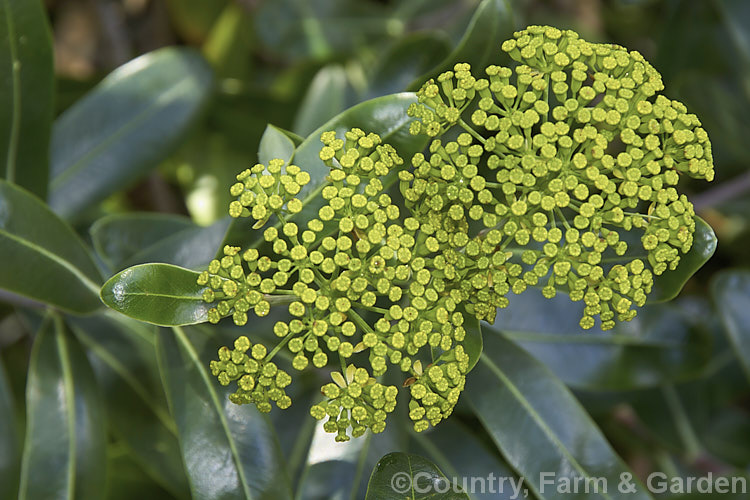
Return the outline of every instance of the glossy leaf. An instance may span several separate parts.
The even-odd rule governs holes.
[[[169,412],[156,359],[155,344],[156,328],[112,313],[110,317],[103,315],[68,320],[72,329],[86,348],[98,382],[103,389],[110,432],[117,437],[152,480],[180,499],[189,497],[189,489],[180,455],[175,422]]]
[[[743,270],[726,270],[715,276],[711,285],[711,291],[715,304],[720,316],[727,336],[748,378],[750,378],[750,272]]]
[[[202,300],[202,293],[205,287],[198,285],[196,281],[199,273],[173,265],[154,263],[152,264],[142,264],[125,269],[108,280],[101,289],[101,299],[109,307],[132,318],[162,326],[188,325],[207,321],[208,305]]]
[[[53,112],[54,73],[53,64],[52,41],[43,2],[39,0],[0,0],[0,75],[0,108],[3,112],[0,118],[0,164],[5,165],[0,172],[0,176],[27,189],[43,199],[46,195],[49,159],[49,143]]]
[[[583,312],[583,303],[571,303],[568,297],[560,295],[552,299],[545,299],[537,289],[531,289],[518,296],[510,296],[509,307],[499,310],[494,326],[484,325],[484,335],[502,335],[519,345],[544,364],[568,385],[577,389],[603,391],[634,390],[697,377],[703,374],[712,357],[711,336],[707,331],[695,324],[675,305],[655,305],[642,308],[632,322],[618,323],[612,331],[602,331],[598,329],[582,330],[578,324]]]
[[[465,321],[463,325],[466,331],[466,336],[463,342],[464,349],[469,356],[469,370],[473,369],[479,360],[483,347],[482,330],[480,326],[480,322],[473,316],[464,313]]]
[[[291,492],[279,445],[268,419],[251,405],[235,405],[227,399],[228,391],[220,386],[208,371],[209,360],[215,357],[214,345],[203,347],[193,342],[206,340],[202,334],[191,337],[179,327],[172,331],[160,330],[157,340],[157,350],[165,389],[172,413],[175,417],[184,461],[193,496],[196,500],[263,499],[291,499]]]
[[[369,86],[368,95],[372,98],[405,90],[418,77],[431,69],[444,60],[449,53],[451,48],[446,38],[427,32],[417,32],[401,39],[380,58],[379,62],[372,71],[372,75],[368,78]]]
[[[527,497],[528,491],[523,481],[501,458],[497,453],[483,442],[484,436],[473,432],[471,428],[461,423],[458,418],[449,418],[428,432],[412,434],[416,445],[416,453],[428,458],[448,477],[457,479],[457,484],[465,490],[469,490],[470,497],[474,500],[514,500]],[[472,488],[471,478],[481,478],[486,479],[484,483],[478,483]],[[500,487],[499,478],[506,478],[502,484],[502,491]]]
[[[132,213],[107,216],[98,220],[92,227],[90,231],[94,247],[112,271],[119,271],[127,267],[139,264],[162,262],[188,268],[202,268],[213,256],[222,239],[231,219],[226,217],[207,227],[198,226],[186,217],[174,215],[150,213]]]
[[[517,473],[526,479],[530,492],[543,499],[566,499],[570,494],[560,493],[552,486],[542,484],[542,473],[555,474],[557,478],[605,478],[610,486],[617,485],[621,474],[629,472],[622,460],[617,456],[593,421],[563,384],[546,368],[513,343],[497,335],[484,335],[484,352],[480,362],[467,378],[466,393],[471,406],[505,459]],[[621,494],[614,488],[609,489],[609,499],[647,499],[652,497],[636,482],[637,492],[633,494]]]
[[[105,419],[101,398],[92,370],[78,341],[65,328],[61,317],[55,317],[53,321],[46,321],[36,337],[32,351],[26,397],[27,409],[27,423],[19,495],[19,500],[103,498],[105,484],[105,452],[106,442]]]
[[[293,133],[269,124],[266,128],[261,138],[258,151],[258,162],[267,165],[270,160],[277,158],[282,159],[286,162],[290,160],[297,146],[303,142],[303,138]]]
[[[19,295],[75,313],[89,313],[101,307],[97,292],[100,275],[85,246],[71,228],[61,220],[40,200],[21,188],[0,180],[0,258],[3,264],[0,268],[0,288]]]
[[[418,90],[428,79],[437,77],[442,72],[452,70],[454,65],[459,62],[471,64],[472,70],[480,73],[488,65],[496,62],[503,54],[500,48],[502,42],[511,37],[515,28],[510,5],[507,0],[483,0],[477,8],[458,46],[446,57],[442,63],[411,83],[408,90]]]
[[[419,499],[452,500],[469,499],[468,495],[456,487],[456,491],[448,478],[430,461],[418,455],[396,452],[384,456],[378,463],[370,478],[366,500],[400,500],[407,498],[415,500]]]
[[[20,434],[16,418],[15,406],[9,382],[8,382],[2,360],[0,358],[0,498],[15,498],[17,490],[20,467],[21,449]]]
[[[186,49],[166,48],[149,53],[131,61],[111,73],[95,88],[61,115],[54,124],[51,148],[51,171],[49,205],[64,218],[74,218],[87,208],[135,181],[165,158],[179,143],[207,100],[212,86],[212,71],[199,55]]]
[[[299,107],[293,128],[295,133],[305,136],[315,131],[323,124],[340,113],[346,108],[347,98],[347,93],[350,92],[346,69],[339,65],[330,65],[322,68],[312,80],[306,94]]]

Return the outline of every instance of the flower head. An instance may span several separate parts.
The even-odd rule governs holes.
[[[223,347],[210,367],[222,384],[238,383],[232,402],[253,403],[266,412],[274,400],[282,408],[292,403],[283,391],[292,379],[270,360],[283,348],[290,351],[293,369],[324,368],[333,362],[341,367],[321,389],[324,399],[310,410],[339,441],[384,429],[386,417],[395,407],[399,388],[385,385],[378,379],[393,367],[403,373],[403,390],[410,392],[409,416],[418,432],[450,416],[463,389],[470,366],[465,322],[472,317],[492,322],[511,294],[520,294],[534,286],[550,299],[560,291],[585,304],[581,327],[590,329],[599,317],[603,330],[633,318],[653,287],[654,277],[676,267],[692,246],[695,227],[693,206],[676,187],[681,176],[713,179],[711,144],[698,119],[682,104],[664,97],[661,77],[640,55],[618,46],[588,43],[573,32],[531,25],[501,46],[518,64],[512,68],[488,66],[480,76],[464,63],[424,84],[410,110],[410,133],[429,136],[430,146],[407,162],[378,135],[354,128],[341,136],[332,130],[321,134],[320,158],[330,169],[317,213],[305,213],[298,194],[311,177],[300,168],[277,159],[241,173],[230,193],[238,198],[229,206],[232,217],[251,217],[263,239],[249,250],[230,246],[199,276],[212,323],[230,315],[238,326],[246,324],[250,313],[264,317],[273,305],[285,305],[289,316],[273,326],[280,343],[269,355],[264,347],[240,336],[233,351]],[[388,188],[391,181],[398,183],[398,194]]]

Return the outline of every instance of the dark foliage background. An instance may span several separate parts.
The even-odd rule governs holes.
[[[32,76],[23,87],[37,93],[38,142],[45,145],[51,133],[50,170],[45,147],[21,146],[17,153],[32,165],[17,172],[16,181],[39,196],[96,251],[96,265],[104,278],[132,264],[160,260],[198,269],[213,252],[227,229],[228,188],[237,172],[285,146],[282,133],[268,124],[304,137],[346,109],[367,99],[407,90],[455,60],[502,62],[499,42],[529,23],[576,29],[587,40],[617,43],[640,51],[663,74],[667,96],[683,101],[702,120],[714,146],[716,181],[682,186],[720,241],[714,257],[688,282],[677,301],[647,307],[637,321],[610,334],[581,334],[577,325],[578,312],[564,300],[516,299],[494,327],[485,329],[485,353],[508,377],[500,385],[491,366],[481,366],[457,416],[425,435],[415,435],[399,423],[391,433],[346,446],[330,446],[331,438],[318,436],[305,410],[324,374],[316,372],[296,384],[295,411],[272,413],[270,420],[230,407],[201,369],[216,349],[238,334],[235,328],[187,327],[176,335],[107,313],[42,319],[36,306],[0,291],[0,499],[21,498],[205,498],[363,498],[372,467],[386,452],[407,451],[430,458],[447,475],[530,475],[546,460],[578,464],[586,474],[597,475],[601,463],[643,478],[658,470],[675,477],[707,474],[747,474],[750,463],[750,277],[750,217],[750,3],[743,0],[209,0],[45,0],[54,60],[54,90],[43,85],[52,79],[43,48],[29,54]],[[136,149],[99,141],[109,125],[126,116]],[[127,66],[146,75],[134,86],[116,69],[141,55],[162,49],[143,66]],[[73,386],[82,406],[72,425],[65,406],[54,405]],[[82,136],[96,145],[94,157],[71,164]],[[155,96],[144,108],[133,109],[128,93]],[[46,448],[73,446],[61,459]],[[17,0],[0,0],[6,16]],[[43,122],[46,113],[55,116],[52,132]],[[533,491],[537,498],[568,498]],[[0,116],[12,112],[5,99]],[[23,277],[24,269],[1,271]]]

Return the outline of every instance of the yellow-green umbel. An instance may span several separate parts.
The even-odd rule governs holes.
[[[385,429],[386,415],[395,409],[398,387],[384,385],[380,377],[397,368],[410,395],[409,416],[418,432],[450,416],[464,387],[471,362],[467,344],[467,321],[494,320],[498,310],[509,305],[508,296],[536,287],[549,299],[560,291],[585,304],[581,327],[592,328],[599,316],[603,330],[633,318],[650,293],[655,277],[676,267],[692,246],[695,229],[693,205],[675,189],[681,176],[712,180],[711,144],[698,119],[680,103],[663,97],[661,77],[639,54],[617,46],[588,43],[570,31],[532,25],[501,46],[517,63],[513,68],[490,66],[476,76],[468,64],[459,64],[423,86],[408,111],[411,133],[429,136],[429,148],[406,161],[377,135],[354,127],[341,136],[332,130],[322,134],[319,158],[329,169],[327,180],[318,190],[318,213],[306,211],[300,195],[311,179],[303,167],[275,160],[242,172],[231,189],[230,215],[251,218],[262,236],[253,248],[226,247],[199,277],[213,324],[228,316],[240,327],[248,322],[248,315],[266,316],[274,305],[285,304],[289,315],[272,327],[280,342],[269,354],[262,345],[240,336],[233,351],[223,347],[210,367],[222,384],[238,383],[232,402],[255,404],[263,411],[292,404],[284,390],[292,379],[271,360],[282,349],[287,349],[295,370],[340,366],[321,390],[325,399],[310,411],[338,441]]]

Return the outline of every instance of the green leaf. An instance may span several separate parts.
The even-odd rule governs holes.
[[[167,214],[145,213],[130,213],[106,216],[96,221],[90,231],[94,247],[99,255],[109,266],[112,271],[118,271],[134,265],[155,262],[167,263],[188,268],[199,268],[205,265],[214,255],[232,219],[226,217],[207,227],[197,226],[188,217]]]
[[[198,273],[184,268],[168,264],[153,263],[138,265],[125,269],[108,280],[101,289],[101,299],[109,307],[132,318],[162,326],[171,326],[195,324],[207,321],[208,305],[202,299],[204,287],[197,284]]]
[[[635,481],[637,492],[633,494],[620,494],[615,487],[619,483],[620,475],[629,472],[622,460],[617,456],[593,421],[563,384],[550,371],[513,343],[496,335],[485,335],[483,353],[480,362],[468,377],[466,395],[477,416],[491,436],[504,458],[520,476],[524,477],[531,492],[543,499],[566,499],[570,494],[558,493],[556,487],[542,484],[542,473],[554,474],[558,481],[562,477],[587,479],[604,478],[610,487],[608,495],[601,495],[602,498],[647,499],[651,497],[640,484]]]
[[[106,443],[105,418],[99,390],[95,383],[94,375],[83,350],[75,338],[65,328],[61,317],[55,316],[52,321],[48,319],[37,334],[32,351],[27,389],[27,423],[19,495],[19,500],[103,498],[105,484],[105,451]]]
[[[471,488],[470,478],[486,478],[484,489],[480,482],[469,492],[472,499],[481,500],[513,500],[524,498],[524,484],[522,479],[510,469],[497,453],[483,442],[485,436],[475,434],[471,429],[460,422],[458,418],[448,418],[429,432],[413,433],[413,438],[417,446],[415,450],[417,454],[427,457],[449,477],[459,479],[458,484],[465,490]],[[506,478],[501,492],[499,489],[498,478]],[[467,482],[463,483],[464,478]]]
[[[669,301],[677,297],[687,282],[714,254],[717,246],[717,239],[713,230],[704,220],[696,216],[696,228],[693,245],[686,255],[682,255],[677,268],[672,271],[667,271],[654,279],[654,286],[647,303],[653,303]]]
[[[465,319],[464,326],[466,334],[463,344],[464,349],[469,356],[469,371],[475,367],[480,358],[483,348],[482,329],[481,331],[480,323],[475,316],[465,313],[461,307]]]
[[[266,128],[261,138],[258,151],[258,162],[267,165],[270,160],[277,158],[282,159],[287,162],[291,159],[297,146],[299,146],[305,139],[291,132],[269,124]]]
[[[215,345],[206,345],[206,350],[195,344],[195,339],[206,341],[202,333],[190,338],[187,332],[178,327],[170,331],[160,331],[157,337],[157,351],[166,393],[176,422],[184,460],[193,496],[196,500],[263,499],[292,499],[289,482],[278,442],[267,417],[257,412],[253,405],[235,405],[227,400],[228,390],[220,386],[207,370],[209,362],[215,355]]]
[[[21,453],[20,441],[14,402],[9,383],[6,376],[2,360],[0,358],[0,498],[15,498],[17,492]]]
[[[458,46],[446,57],[442,63],[411,83],[408,90],[418,90],[428,79],[436,77],[444,71],[452,70],[454,65],[459,62],[471,64],[472,70],[481,71],[489,64],[496,62],[502,57],[500,46],[503,41],[511,37],[515,28],[511,8],[507,0],[483,0],[474,14]]]
[[[7,180],[22,186],[42,198],[46,196],[49,159],[49,143],[53,112],[54,73],[53,64],[52,41],[43,2],[39,0],[0,0],[0,74],[4,75],[0,80],[0,107],[3,111],[0,120],[0,163],[5,165],[1,175]]]
[[[494,326],[484,325],[485,335],[502,335],[518,344],[550,369],[568,385],[577,389],[599,391],[617,391],[641,389],[702,376],[712,356],[712,341],[710,333],[694,323],[677,306],[661,304],[643,307],[632,322],[618,323],[612,331],[582,330],[578,323],[583,311],[583,303],[572,303],[565,295],[546,300],[537,289],[531,289],[519,296],[510,296],[509,307],[499,310]]]
[[[728,338],[748,378],[750,379],[750,272],[743,270],[725,270],[716,275],[711,284],[711,293]]]
[[[175,498],[168,491],[161,487],[140,468],[136,462],[128,454],[117,454],[111,453],[108,457],[107,467],[111,471],[108,475],[107,484],[106,500],[171,500]],[[189,498],[189,496],[183,496],[182,498]],[[119,442],[111,447],[116,447]]]
[[[89,358],[99,383],[103,390],[110,432],[120,440],[151,479],[178,498],[189,498],[189,488],[181,458],[175,423],[169,412],[158,367],[155,349],[156,329],[113,313],[111,317],[100,315],[83,318],[69,319],[68,323],[89,353]]]
[[[372,98],[405,90],[416,78],[425,73],[443,61],[449,54],[451,47],[446,38],[430,32],[417,32],[400,39],[396,44],[380,57],[378,62],[368,78],[369,88],[368,95]]]
[[[306,94],[301,103],[294,124],[293,129],[295,133],[305,136],[315,131],[323,124],[340,113],[346,108],[347,98],[347,93],[351,92],[346,69],[339,65],[330,65],[322,68],[312,80]]]
[[[448,500],[470,499],[462,490],[454,491],[453,485],[438,468],[438,467],[425,458],[418,455],[396,452],[384,456],[378,463],[370,478],[367,493],[366,500],[401,500],[407,497],[414,500],[421,499]]]
[[[85,246],[70,227],[49,210],[42,201],[21,188],[0,179],[0,259],[4,263],[0,268],[0,287],[13,293],[75,313],[89,313],[101,307],[97,292],[100,275]]]
[[[75,218],[92,205],[135,181],[167,157],[178,145],[206,102],[212,88],[212,72],[201,56],[187,49],[165,48],[144,55],[127,63],[110,74],[95,88],[58,118],[54,124],[51,148],[51,172],[49,201],[51,208],[65,218]]]

